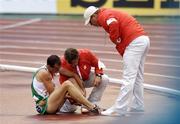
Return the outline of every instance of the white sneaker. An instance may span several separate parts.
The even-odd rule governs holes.
[[[105,111],[103,111],[102,110],[101,115],[108,116],[123,116],[125,114],[115,111],[113,107],[110,108]]]

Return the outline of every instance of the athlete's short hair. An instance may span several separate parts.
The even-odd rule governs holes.
[[[69,64],[70,63],[71,64],[73,60],[77,59],[79,56],[78,50],[74,48],[67,48],[65,51],[64,56],[66,60],[66,62],[67,60]]]
[[[61,61],[59,56],[55,55],[50,55],[47,59],[47,65],[51,66],[49,67],[54,67],[55,64],[61,65]]]

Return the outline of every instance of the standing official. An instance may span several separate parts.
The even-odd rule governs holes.
[[[135,18],[124,12],[112,9],[100,8],[100,9],[93,6],[90,6],[85,10],[84,15],[85,21],[85,25],[90,24],[97,27],[102,27],[109,35],[110,40],[114,43],[117,50],[122,57],[123,59],[123,70],[122,85],[118,96],[113,106],[102,113],[104,115],[121,115],[125,114],[128,110],[144,111],[143,92],[143,84],[144,80],[143,76],[144,72],[144,64],[147,53],[150,45],[150,41],[147,35],[141,25],[137,22]]]

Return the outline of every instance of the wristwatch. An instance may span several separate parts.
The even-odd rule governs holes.
[[[96,74],[96,76],[100,77],[101,78],[102,78],[102,74]]]

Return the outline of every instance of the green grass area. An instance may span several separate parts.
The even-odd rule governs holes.
[[[35,14],[37,15],[31,14],[0,14],[0,19],[26,19],[37,18],[41,18],[47,20],[58,20],[56,19],[63,20],[83,20],[83,15],[62,15],[46,14]],[[155,24],[153,23],[160,24],[180,24],[180,17],[178,16],[179,17],[175,16],[177,17],[171,16],[160,16],[162,17],[155,16],[157,17],[149,16],[136,16],[137,20],[142,23],[151,24]]]

